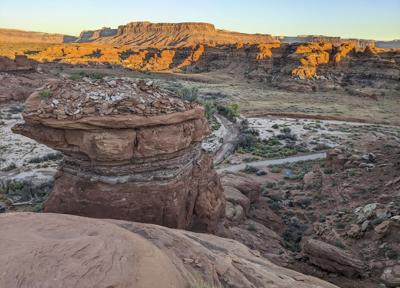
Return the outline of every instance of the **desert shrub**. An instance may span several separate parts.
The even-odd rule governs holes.
[[[70,75],[69,78],[71,80],[76,81],[81,79],[82,77],[82,75],[78,73],[74,73]]]
[[[248,173],[255,173],[259,170],[255,167],[250,165],[246,165],[244,170],[243,171],[243,172]]]
[[[280,131],[285,134],[290,134],[291,133],[291,129],[289,127],[285,127],[280,130]]]
[[[305,209],[310,205],[311,205],[312,201],[312,199],[308,197],[306,197],[298,201],[298,205],[302,208]]]
[[[89,78],[98,80],[103,78],[105,76],[99,73],[92,73],[86,76],[90,77]]]
[[[388,246],[387,246],[383,249],[385,249],[385,256],[390,259],[393,260],[399,259],[400,257],[399,253],[392,248]]]
[[[273,202],[269,203],[269,207],[273,210],[275,211],[279,211],[282,208],[280,202],[276,201],[271,201]]]
[[[276,182],[266,182],[262,184],[261,187],[262,190],[268,189],[272,189],[276,187]]]
[[[346,224],[341,222],[337,222],[335,226],[336,226],[337,229],[345,229],[346,228]]]
[[[249,223],[247,227],[247,230],[252,231],[257,231],[257,227],[256,227],[255,223]]]
[[[49,90],[43,90],[39,92],[39,95],[41,99],[46,100],[52,95],[51,91]]]
[[[255,144],[259,141],[256,133],[254,131],[256,130],[245,129],[241,134],[239,138],[239,147],[243,148],[246,152],[249,152]]]
[[[282,167],[278,166],[271,166],[270,169],[271,172],[274,173],[281,173],[282,169]]]
[[[35,213],[43,212],[44,208],[44,204],[43,203],[39,203],[37,204],[32,208],[32,212],[37,212]]]
[[[245,159],[244,157],[242,161],[245,162],[251,162],[256,161],[260,158],[254,157],[246,157]]]
[[[92,58],[99,58],[103,55],[100,49],[95,49],[97,50],[92,50],[94,51],[90,54],[85,56]]]
[[[299,252],[300,250],[300,243],[305,230],[307,229],[307,225],[301,223],[297,221],[291,221],[286,228],[283,233],[282,236],[284,243],[285,246],[290,250],[295,252]]]
[[[236,118],[240,116],[239,108],[239,104],[235,103],[230,103],[232,104],[225,105],[219,104],[217,107],[218,113],[219,113],[229,119],[230,121],[235,122],[236,122]]]
[[[205,117],[209,120],[211,120],[212,117],[215,112],[217,111],[216,106],[214,101],[212,101],[206,100],[208,101],[204,101],[203,104],[205,111]]]
[[[194,87],[181,87],[183,88],[179,88],[175,91],[178,96],[184,100],[191,102],[193,102],[197,101],[198,97],[198,88]]]

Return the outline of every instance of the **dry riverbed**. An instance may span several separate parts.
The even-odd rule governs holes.
[[[377,124],[371,124],[348,122],[325,120],[299,119],[267,117],[268,118],[246,118],[247,125],[243,130],[239,147],[234,154],[228,157],[220,168],[245,163],[250,165],[254,162],[267,159],[278,159],[301,155],[314,154],[326,151],[341,144],[353,145],[368,135],[375,135],[376,136],[381,134],[400,139],[400,127]]]

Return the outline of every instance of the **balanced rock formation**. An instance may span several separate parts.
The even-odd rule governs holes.
[[[169,92],[160,90],[150,82],[116,79],[94,80],[84,78],[83,81],[69,81],[55,82],[34,93],[27,99],[23,115],[25,123],[14,128],[15,132],[25,135],[60,151],[65,154],[64,162],[56,178],[54,189],[45,205],[45,211],[80,215],[101,218],[121,219],[158,224],[170,227],[187,228],[204,231],[214,231],[219,218],[224,212],[224,200],[222,187],[213,166],[211,158],[201,150],[201,140],[209,132],[203,109],[200,105],[181,100]]]
[[[0,216],[0,224],[2,228],[2,239],[0,243],[0,287],[14,288],[59,287],[96,287],[101,288],[112,287],[116,288],[131,287],[139,288],[160,287],[173,288],[206,287],[256,288],[268,287],[285,288],[289,287],[308,288],[335,288],[336,286],[325,281],[277,266],[237,241],[206,234],[201,234],[151,225],[118,220],[103,220],[67,215],[39,213],[8,213]]]

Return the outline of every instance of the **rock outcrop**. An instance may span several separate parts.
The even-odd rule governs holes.
[[[261,43],[280,42],[273,39],[270,35],[256,34],[249,34],[226,31],[216,29],[213,24],[207,23],[198,23],[194,22],[180,23],[162,23],[140,22],[133,22],[119,26],[116,36],[110,37],[101,37],[94,41],[101,43],[105,43],[120,47],[127,46],[132,48],[143,47],[153,47],[157,48],[168,47],[188,47],[200,44],[213,45],[244,43]]]
[[[15,59],[12,59],[5,57],[0,56],[0,72],[6,72],[25,71],[32,71],[36,69],[38,63],[24,55],[17,55],[16,54]]]
[[[18,73],[14,73],[0,72],[0,103],[11,101],[17,101],[24,100],[36,89],[42,86],[46,83],[53,80],[46,75],[37,73],[33,73],[30,71],[18,71]]]
[[[13,213],[0,216],[0,224],[2,228],[2,240],[0,244],[0,286],[9,288],[62,287],[135,287],[139,288],[158,287],[182,288],[191,287],[209,287],[256,288],[266,287],[333,288],[337,286],[310,276],[277,266],[240,243],[235,241],[205,234],[200,234],[153,225],[114,220],[100,220],[68,215],[51,214]]]
[[[365,264],[354,255],[344,250],[324,242],[318,240],[312,239],[306,239],[303,248],[303,252],[309,259],[311,263],[321,268],[326,271],[343,274],[348,277],[351,277],[363,275],[365,268]]]
[[[201,141],[208,132],[208,126],[201,106],[176,98],[173,94],[159,89],[150,82],[116,79],[94,80],[86,79],[78,82],[70,81],[55,82],[34,93],[27,99],[23,115],[25,123],[14,128],[15,132],[25,135],[60,151],[65,154],[64,162],[56,179],[54,189],[45,205],[45,211],[81,215],[100,218],[120,219],[159,224],[170,227],[187,228],[204,231],[214,231],[219,218],[224,212],[224,198],[219,178],[213,167],[211,158],[201,150]]]

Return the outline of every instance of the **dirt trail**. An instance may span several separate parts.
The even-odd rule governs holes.
[[[219,149],[214,156],[214,165],[217,165],[221,163],[228,155],[234,151],[238,141],[240,132],[239,128],[237,124],[230,121],[224,117],[220,115],[216,114],[215,117],[219,119],[221,123],[225,128],[226,133],[225,134],[223,138],[224,143],[222,145]]]
[[[232,172],[237,172],[242,170],[245,169],[246,165],[250,165],[257,168],[261,168],[266,166],[282,164],[287,163],[293,163],[303,161],[313,160],[324,159],[326,158],[326,154],[325,152],[321,152],[319,153],[315,153],[306,155],[287,157],[288,158],[274,159],[262,160],[244,163],[240,164],[232,165],[225,167],[217,169],[217,173],[221,173],[225,171]]]
[[[398,126],[394,123],[390,123],[387,121],[374,121],[370,119],[359,118],[355,117],[342,116],[330,115],[312,114],[308,114],[296,112],[262,112],[264,113],[254,112],[256,113],[247,112],[245,117],[257,117],[261,118],[263,117],[272,116],[290,118],[308,119],[317,120],[329,120],[346,122],[350,122],[370,124],[380,124]]]

